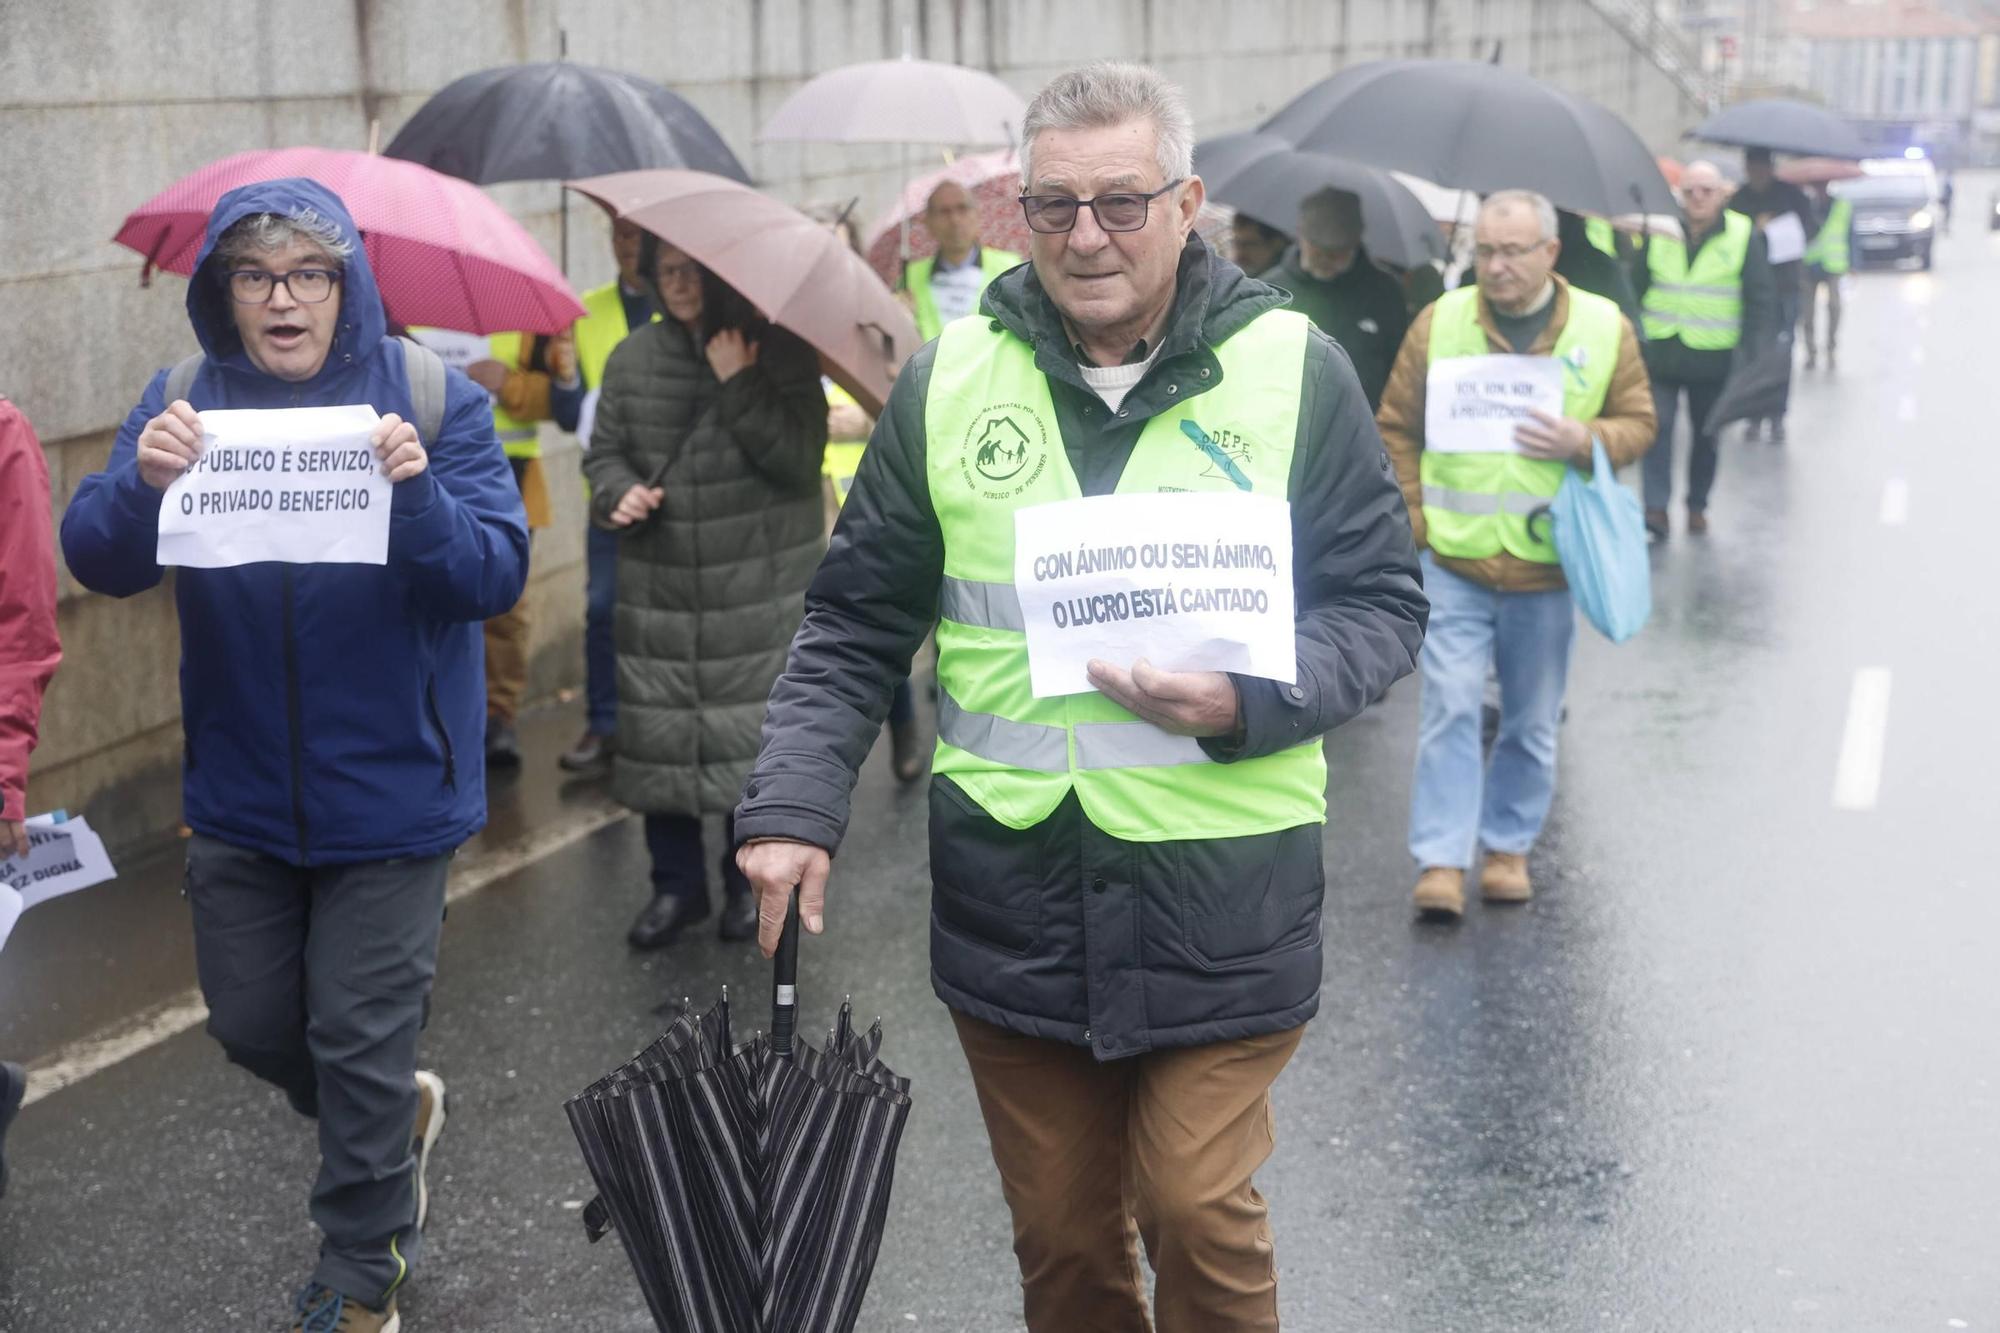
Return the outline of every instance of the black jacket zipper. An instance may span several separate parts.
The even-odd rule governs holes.
[[[443,753],[445,780],[451,790],[456,791],[455,755],[450,736],[444,724],[435,696],[435,676],[428,676],[425,685],[425,696],[430,721],[436,731]]]

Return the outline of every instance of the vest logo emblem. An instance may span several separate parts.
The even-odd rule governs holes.
[[[1048,463],[1048,430],[1037,411],[1024,403],[993,403],[974,415],[962,445],[961,470],[969,488],[989,499],[1007,499],[1020,495],[1037,481]]]
[[[977,445],[974,464],[981,475],[994,482],[1004,482],[1016,475],[1026,465],[1030,450],[1028,438],[1010,416],[989,417]]]
[[[1190,419],[1183,419],[1180,424],[1182,432],[1209,461],[1209,465],[1200,475],[1204,477],[1228,480],[1239,489],[1247,492],[1253,490],[1252,482],[1239,465],[1249,460],[1249,441],[1239,433],[1227,430],[1218,430],[1212,435]]]

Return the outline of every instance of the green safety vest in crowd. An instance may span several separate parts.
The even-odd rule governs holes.
[[[975,316],[948,325],[936,349],[925,411],[928,483],[945,550],[938,630],[939,739],[933,765],[1005,827],[1025,829],[1047,818],[1073,789],[1092,824],[1116,838],[1144,842],[1248,836],[1325,820],[1326,762],[1319,738],[1267,756],[1220,765],[1197,742],[1145,723],[1097,691],[1037,699],[1033,693],[1024,621],[1015,588],[1015,510],[1082,496],[1059,430],[1051,391],[1029,344]],[[1269,311],[1214,349],[1222,381],[1148,420],[1116,486],[1120,495],[1170,491],[1231,493],[1241,486],[1181,426],[1190,422],[1223,447],[1253,494],[1288,494],[1310,325],[1295,311]]]
[[[1531,459],[1512,453],[1441,453],[1426,448],[1421,455],[1420,472],[1428,546],[1438,555],[1460,559],[1484,559],[1505,552],[1526,561],[1551,565],[1558,560],[1546,519],[1537,524],[1529,520],[1557,494],[1569,465],[1560,461]],[[1563,366],[1565,417],[1587,422],[1600,416],[1620,352],[1623,318],[1615,302],[1570,286],[1568,317],[1554,344],[1554,356]],[[1492,350],[1478,319],[1478,289],[1461,287],[1441,297],[1435,306],[1428,344],[1429,364],[1434,367],[1447,359],[1490,355]]]
[[[1846,274],[1851,268],[1850,239],[1852,205],[1847,199],[1834,199],[1824,222],[1805,251],[1804,261],[1830,275]]]
[[[868,443],[866,439],[855,441],[828,441],[824,448],[822,473],[832,483],[837,505],[844,506]],[[823,385],[829,410],[840,404],[859,405],[847,391],[829,380]]]
[[[926,342],[939,336],[944,325],[932,292],[931,276],[935,266],[935,257],[927,257],[911,261],[906,270],[906,284],[912,296],[915,317],[920,338]],[[996,277],[1023,262],[1021,256],[998,248],[980,247],[979,258],[982,277],[981,291]]]
[[[1615,259],[1620,258],[1616,231],[1611,222],[1602,218],[1590,217],[1585,219],[1585,234],[1590,243],[1604,254]]]
[[[601,390],[604,370],[611,352],[629,333],[623,300],[618,281],[614,280],[583,294],[581,299],[586,313],[573,327],[581,378],[588,388]],[[660,317],[655,311],[651,320],[656,323]]]
[[[519,421],[503,410],[496,398],[492,411],[495,429],[507,456],[516,459],[534,459],[540,456],[539,432],[536,423]],[[519,369],[522,333],[514,332],[493,334],[490,339],[491,356],[511,371]]]
[[[1742,274],[1754,232],[1753,220],[1739,212],[1724,211],[1722,229],[1702,246],[1690,268],[1684,241],[1673,237],[1651,236],[1648,246],[1649,285],[1642,303],[1645,336],[1653,342],[1677,337],[1692,350],[1730,350],[1740,339],[1743,309]]]

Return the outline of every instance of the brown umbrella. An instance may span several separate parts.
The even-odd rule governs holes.
[[[1856,178],[1866,174],[1857,163],[1840,159],[1821,157],[1803,157],[1789,160],[1777,166],[1774,173],[1780,180],[1797,185],[1824,184],[1834,181]]]
[[[768,319],[800,336],[820,353],[823,370],[873,415],[879,415],[899,368],[921,343],[911,316],[867,263],[827,227],[778,200],[732,180],[702,172],[656,168],[567,181],[568,186],[687,253],[754,303]]]

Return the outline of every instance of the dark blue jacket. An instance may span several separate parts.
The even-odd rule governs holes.
[[[429,468],[394,488],[387,565],[258,563],[223,569],[180,568],[174,581],[180,622],[185,819],[197,832],[304,865],[430,855],[452,849],[484,825],[482,620],[511,608],[523,590],[530,550],[522,502],[493,427],[488,396],[458,371],[450,371],[441,438],[425,441]],[[290,179],[244,186],[217,202],[187,298],[190,320],[208,359],[186,396],[196,409],[365,404],[412,419],[402,348],[387,335],[383,305],[353,222],[338,197],[313,181]],[[335,222],[356,245],[341,282],[341,320],[326,363],[312,380],[291,384],[257,370],[244,352],[210,256],[221,232],[247,214],[292,212],[303,206]],[[61,540],[70,569],[86,587],[122,598],[155,586],[164,573],[155,560],[160,495],[138,475],[135,444],[146,422],[164,410],[165,371],[155,376],[119,432],[106,469],[83,480],[63,519]]]

